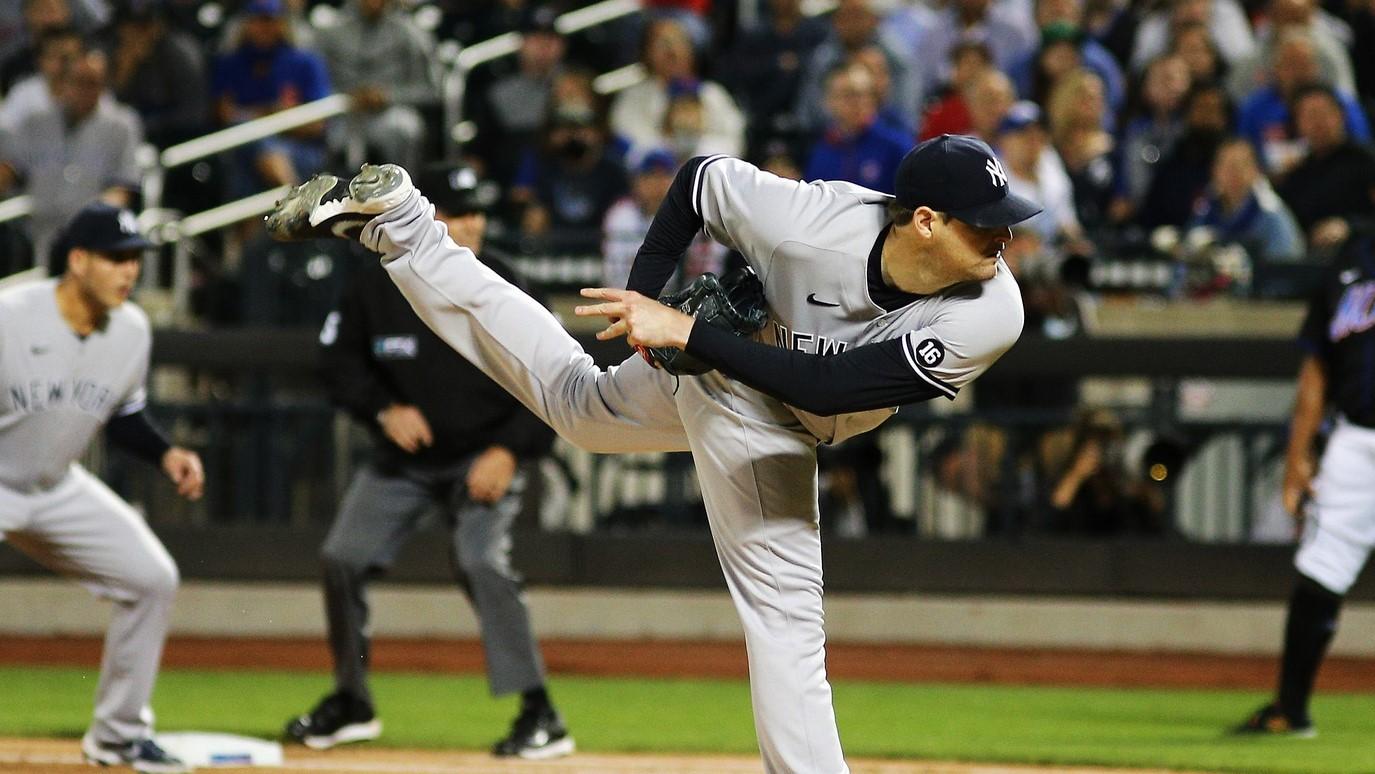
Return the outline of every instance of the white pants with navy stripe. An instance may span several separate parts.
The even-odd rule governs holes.
[[[595,452],[692,451],[716,550],[745,632],[756,730],[766,771],[772,774],[841,774],[848,771],[842,754],[825,667],[821,553],[818,519],[815,439],[780,402],[716,374],[682,378],[675,395],[673,376],[651,368],[635,354],[618,366],[602,371],[546,309],[498,276],[449,239],[424,198],[418,196],[372,221],[363,233],[364,244],[383,253],[388,272],[422,319],[447,343],[499,383],[570,442]]]
[[[1307,507],[1304,530],[1294,565],[1303,574],[1335,593],[1344,595],[1357,579],[1375,542],[1375,429],[1370,429],[1339,419],[1323,453],[1313,485],[1313,496]]]
[[[44,566],[78,581],[95,594],[113,602],[113,612],[105,639],[91,734],[99,742],[119,743],[151,737],[153,717],[149,704],[155,683],[179,578],[176,564],[139,514],[99,480],[75,464],[61,482],[49,490],[25,494],[0,485],[0,532],[6,541]]]

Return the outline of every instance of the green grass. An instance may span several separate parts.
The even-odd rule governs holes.
[[[1220,732],[1264,700],[1258,692],[887,684],[844,682],[835,685],[835,700],[846,750],[852,756],[1064,764],[1088,764],[1256,772],[1375,772],[1375,694],[1320,695],[1313,709],[1321,734],[1316,740],[1225,738]],[[551,688],[584,751],[642,751],[750,753],[755,751],[747,685],[739,681],[556,677]],[[303,711],[330,686],[325,674],[168,670],[161,677],[155,702],[162,730],[197,729],[274,737],[287,717]],[[485,748],[506,726],[515,710],[514,699],[490,699],[481,676],[375,674],[374,691],[387,726],[385,744],[402,747]],[[0,667],[0,736],[79,736],[87,723],[96,674],[93,669]]]

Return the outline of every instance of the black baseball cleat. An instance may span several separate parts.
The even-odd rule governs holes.
[[[343,692],[337,692],[324,697],[309,713],[290,720],[283,731],[287,739],[301,743],[313,749],[324,750],[343,743],[372,740],[381,736],[382,725],[370,703]]]
[[[1277,704],[1270,703],[1257,710],[1245,721],[1231,730],[1232,735],[1260,735],[1283,736],[1298,738],[1314,738],[1317,734],[1316,728],[1308,717],[1294,717],[1281,710]]]
[[[89,733],[80,740],[83,758],[88,764],[98,766],[129,766],[135,771],[145,774],[181,774],[185,772],[192,772],[193,768],[164,750],[151,739],[119,743],[98,742]]]
[[[347,183],[334,175],[320,174],[291,189],[264,219],[269,236],[279,241],[300,241],[326,237],[357,238],[368,221],[404,201],[414,189],[408,173],[400,166],[393,164],[378,165],[364,164],[357,175]]]
[[[575,751],[575,744],[555,709],[550,709],[522,711],[515,720],[508,736],[495,743],[492,752],[496,757],[518,757],[531,760],[547,760],[569,755]]]

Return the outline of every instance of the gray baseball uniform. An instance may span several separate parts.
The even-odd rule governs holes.
[[[773,320],[759,338],[773,348],[745,341],[749,358],[731,360],[717,355],[695,326],[688,350],[709,359],[722,370],[680,381],[632,356],[619,366],[602,371],[552,316],[447,238],[424,198],[417,195],[367,225],[362,242],[381,253],[390,275],[419,314],[440,336],[574,444],[596,452],[692,450],[722,571],[745,630],[756,729],[767,772],[846,772],[825,671],[821,556],[817,504],[816,444],[838,441],[877,426],[903,402],[956,393],[1013,344],[1021,331],[1022,310],[1015,282],[1000,261],[995,278],[928,297],[905,296],[886,306],[876,302],[869,277],[889,228],[885,208],[891,197],[844,183],[803,184],[775,177],[733,158],[694,159],[680,172],[665,208],[679,207],[677,215],[660,210],[656,223],[676,216],[688,223],[667,252],[680,251],[697,227],[742,253],[762,280]],[[855,399],[805,399],[808,411],[787,400],[794,388],[760,378],[757,389],[732,376],[746,372],[745,360],[773,361],[777,357],[823,381],[852,371],[875,374],[868,382],[855,382]],[[1006,183],[990,174],[991,196],[1006,197]],[[780,369],[784,381],[801,372]]]
[[[110,418],[134,414],[142,409],[151,338],[147,317],[130,302],[110,310],[105,326],[80,339],[58,312],[55,279],[0,291],[0,533],[6,541],[47,567],[78,580],[95,594],[114,601],[114,611],[107,634],[91,733],[98,742],[120,743],[149,737],[153,718],[149,705],[179,579],[172,559],[138,513],[76,462],[96,433]]]

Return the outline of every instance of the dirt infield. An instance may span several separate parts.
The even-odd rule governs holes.
[[[284,766],[271,771],[289,774],[757,774],[760,764],[755,757],[578,754],[564,759],[546,762],[500,761],[484,754],[429,751],[386,750],[373,748],[343,748],[322,753],[298,749],[288,750]],[[78,743],[70,740],[0,739],[0,774],[42,774],[66,771],[91,771],[81,761]],[[853,774],[1044,774],[1050,769],[1042,768],[935,762],[906,762],[863,760],[849,760]],[[1059,767],[1055,771],[1102,774],[1121,770]],[[263,769],[215,767],[215,772],[255,772]],[[1153,774],[1145,770],[1131,770],[1133,774]]]
[[[1274,684],[1276,660],[1272,657],[990,649],[943,647],[828,644],[828,672],[832,678],[875,681],[1226,688],[1268,688]],[[546,640],[541,643],[550,672],[557,674],[678,677],[746,678],[747,670],[743,643],[723,642]],[[221,639],[173,638],[166,647],[163,666],[174,668],[253,668],[327,670],[331,661],[323,641],[264,639]],[[484,665],[480,641],[382,639],[374,642],[373,663],[375,670],[480,673]],[[0,640],[0,664],[59,665],[97,665],[102,641],[94,638],[39,638],[7,637]],[[1324,691],[1375,691],[1375,659],[1331,658],[1323,666],[1318,685]]]

